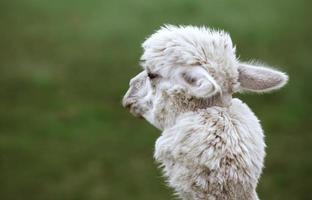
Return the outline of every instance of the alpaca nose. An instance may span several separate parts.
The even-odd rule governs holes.
[[[122,105],[123,103],[123,107],[124,107],[129,110],[131,107],[133,103],[132,103],[128,101],[123,101]]]
[[[133,103],[133,102],[129,100],[131,99],[129,99],[127,94],[123,97],[122,102],[123,107],[128,108],[126,109],[130,109],[130,108]]]
[[[144,119],[143,118],[142,113],[140,111],[139,107],[137,107],[136,103],[133,99],[129,98],[131,99],[126,99],[124,98],[122,102],[123,107],[124,107],[129,110],[129,112],[135,116],[136,117]]]

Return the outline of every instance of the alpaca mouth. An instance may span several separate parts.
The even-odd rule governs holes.
[[[136,106],[135,102],[131,101],[123,101],[122,103],[123,107],[124,107],[133,115],[138,118],[143,119],[142,113],[141,109],[137,106]]]
[[[134,116],[138,118],[143,119],[142,112],[139,112],[142,110],[140,109],[136,106],[135,105],[134,107],[132,103],[128,108],[130,113]]]

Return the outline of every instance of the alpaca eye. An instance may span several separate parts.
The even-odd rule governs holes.
[[[198,80],[194,77],[187,75],[189,74],[183,73],[182,72],[182,77],[183,77],[185,81],[191,85],[194,85],[197,81]]]
[[[150,73],[148,73],[148,77],[151,79],[154,79],[158,77],[158,74]]]

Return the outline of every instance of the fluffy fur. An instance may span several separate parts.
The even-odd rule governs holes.
[[[246,90],[256,92],[265,92],[280,88],[287,83],[287,74],[266,67],[243,63],[236,58],[235,49],[229,35],[225,32],[212,30],[204,27],[182,26],[165,26],[148,38],[143,44],[144,52],[141,59],[144,70],[130,81],[130,87],[123,99],[123,105],[130,109],[131,113],[138,117],[142,117],[164,132],[156,141],[154,157],[160,164],[170,187],[174,188],[177,194],[181,199],[194,200],[257,200],[256,188],[263,166],[265,154],[265,147],[263,131],[257,118],[247,105],[237,99],[231,97],[234,92]]]

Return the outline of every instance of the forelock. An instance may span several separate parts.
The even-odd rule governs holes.
[[[172,66],[181,65],[198,65],[207,66],[215,64],[215,62],[221,62],[225,63],[235,60],[235,48],[232,43],[230,36],[226,32],[210,29],[206,27],[182,26],[176,26],[168,25],[163,27],[155,33],[150,36],[143,44],[144,53],[141,58],[144,67],[148,66],[152,67],[156,70]]]

